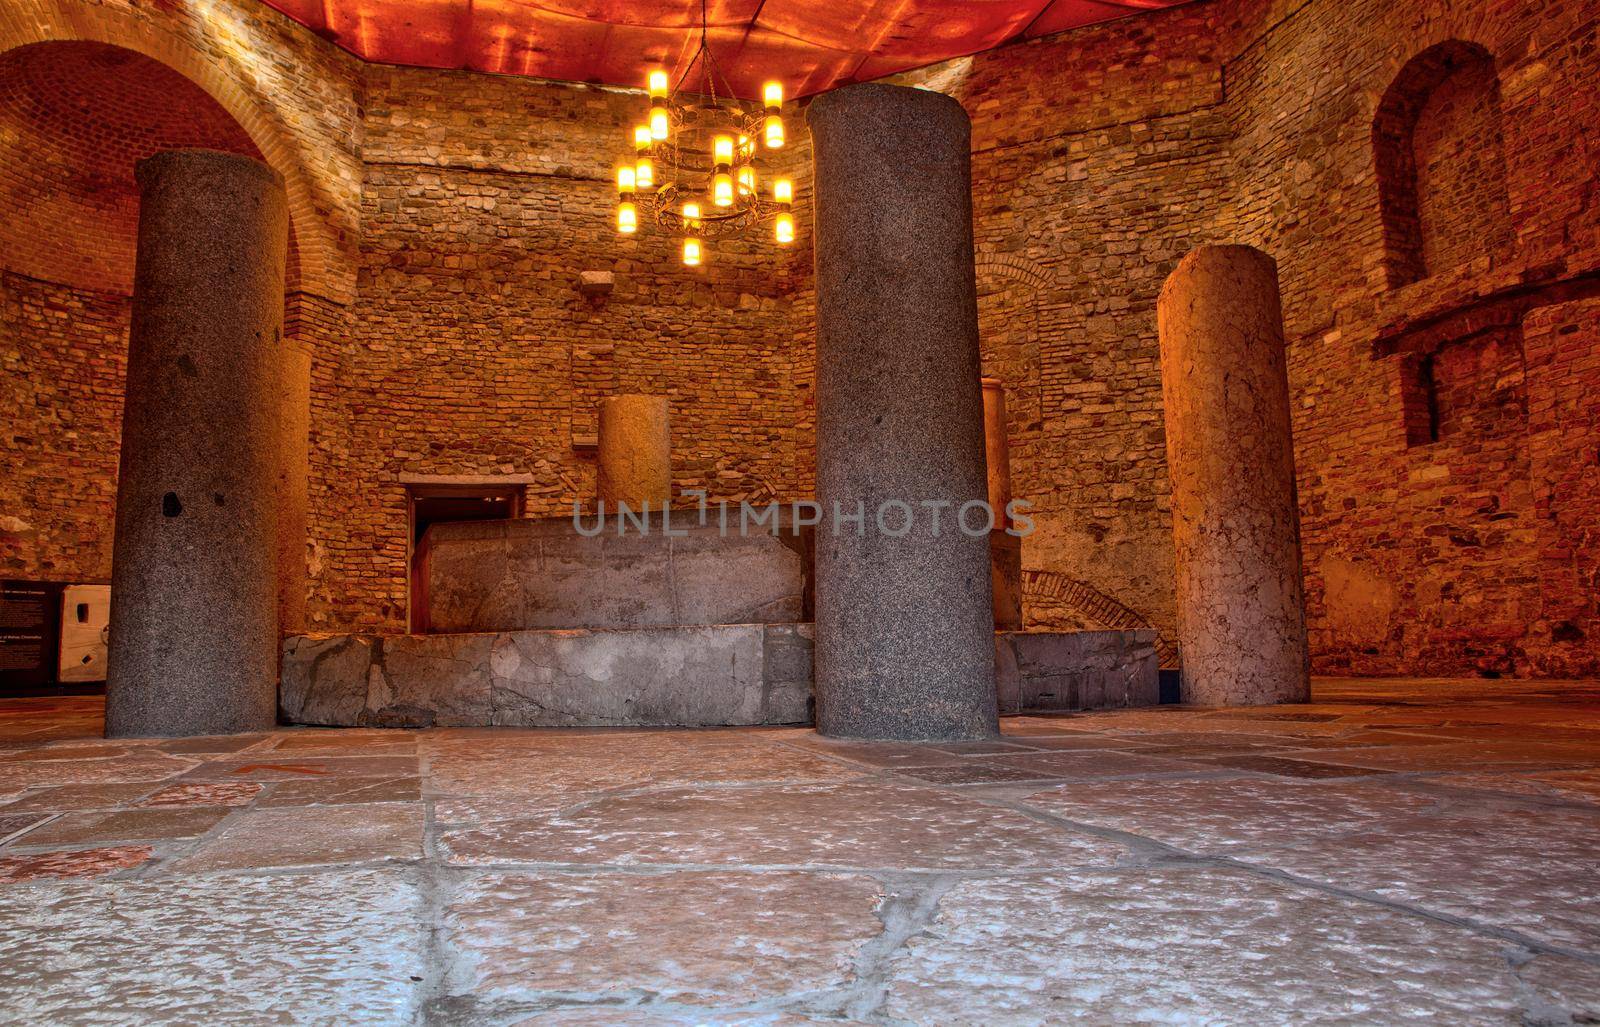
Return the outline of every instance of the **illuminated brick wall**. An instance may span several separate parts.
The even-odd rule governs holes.
[[[1284,296],[1315,662],[1320,671],[1362,673],[1599,673],[1594,505],[1600,383],[1595,354],[1597,1],[1207,0],[952,62],[904,77],[960,97],[974,118],[974,206],[985,370],[1007,383],[1015,494],[1036,504],[1039,531],[1025,545],[1030,620],[1039,626],[1154,626],[1170,639],[1175,614],[1154,298],[1177,260],[1203,242],[1249,242],[1277,257]],[[470,477],[521,483],[530,514],[555,513],[592,494],[593,401],[613,391],[652,391],[672,399],[676,485],[728,497],[807,497],[813,477],[812,296],[806,152],[789,151],[802,187],[799,243],[781,258],[764,246],[718,250],[705,270],[686,272],[660,239],[619,240],[610,232],[610,164],[639,100],[617,90],[361,64],[253,1],[21,0],[0,12],[0,47],[83,28],[145,48],[217,100],[180,116],[158,102],[129,131],[194,131],[252,146],[289,176],[297,242],[287,332],[314,349],[309,608],[314,627],[402,629],[405,603],[405,482]],[[106,159],[48,155],[0,134],[0,184],[12,198],[42,177],[60,186],[46,230],[13,230],[5,242],[0,361],[25,387],[9,390],[1,442],[36,471],[0,473],[0,556],[9,575],[105,576],[127,271],[126,227],[115,231]],[[616,290],[602,301],[578,294],[583,270],[614,271]],[[46,96],[109,94],[87,80],[51,84]],[[50,499],[66,480],[91,499],[82,507]]]

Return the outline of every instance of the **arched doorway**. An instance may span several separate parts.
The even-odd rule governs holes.
[[[138,206],[134,164],[158,151],[198,146],[263,159],[262,149],[235,117],[199,85],[170,67],[135,51],[99,42],[75,40],[32,43],[0,52],[0,378],[0,579],[61,585],[102,585],[109,582]],[[299,255],[291,229],[288,280],[298,280]],[[83,678],[98,657],[75,649],[73,657]],[[74,602],[66,618],[70,628],[93,631],[94,624],[77,624],[80,603]]]

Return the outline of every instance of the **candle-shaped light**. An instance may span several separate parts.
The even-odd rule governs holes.
[[[619,203],[617,214],[617,228],[620,234],[634,234],[637,228],[637,209],[634,202],[626,200]]]
[[[682,262],[687,266],[693,267],[702,265],[702,249],[701,242],[697,237],[684,238],[682,252]]]
[[[795,228],[792,214],[783,211],[777,217],[774,224],[775,230],[775,238],[777,243],[785,245],[793,243],[795,238]]]
[[[713,162],[714,168],[712,198],[715,205],[719,207],[727,207],[732,205],[734,198],[734,182],[731,171],[734,153],[735,141],[733,135],[716,135],[713,141]]]
[[[636,186],[639,190],[648,190],[654,188],[653,161],[648,157],[640,157],[634,167]]]
[[[781,83],[769,80],[763,87],[763,100],[766,117],[764,126],[765,144],[769,149],[781,148],[784,144],[784,128],[780,114],[783,98],[783,91]]]
[[[701,209],[698,202],[688,201],[683,204],[682,211],[682,216],[685,228],[690,231],[698,231],[700,225]]]
[[[739,169],[737,175],[740,195],[754,195],[757,188],[755,169],[749,165],[742,165]]]
[[[773,181],[773,198],[775,202],[786,205],[793,202],[793,189],[792,180],[785,178],[778,178]]]
[[[642,154],[648,152],[653,142],[649,125],[637,125],[634,130],[634,141],[636,152]]]
[[[630,198],[636,188],[636,169],[631,166],[622,166],[617,169],[616,174],[618,190],[624,199]]]
[[[651,102],[651,108],[648,125],[651,136],[654,140],[664,140],[668,137],[670,125],[667,107],[667,98],[669,89],[667,73],[660,69],[652,69],[648,75],[648,89]]]

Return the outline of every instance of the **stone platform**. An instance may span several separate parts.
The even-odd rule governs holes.
[[[291,723],[333,726],[408,727],[736,726],[807,723],[811,718],[811,626],[807,624],[731,624],[628,629],[541,630],[440,635],[312,635],[292,637],[285,641],[280,699],[282,718]]]
[[[806,623],[665,626],[625,629],[534,630],[428,635],[303,635],[285,641],[279,704],[284,721],[307,725],[385,727],[470,727],[742,726],[811,723],[813,626]],[[1151,632],[996,633],[996,665],[1001,714],[1031,709],[1110,709],[1155,704],[1158,696],[1154,636]]]

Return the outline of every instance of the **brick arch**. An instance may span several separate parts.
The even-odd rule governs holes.
[[[349,299],[353,287],[348,273],[341,268],[341,253],[335,229],[318,213],[315,190],[299,156],[299,149],[293,135],[235,78],[224,61],[154,25],[106,8],[52,0],[27,0],[0,18],[0,55],[29,44],[57,42],[92,42],[123,48],[156,61],[178,73],[210,96],[236,121],[265,161],[284,177],[298,260],[289,277],[295,289],[341,301]]]
[[[1372,140],[1388,285],[1403,286],[1468,262],[1484,252],[1494,252],[1509,245],[1511,234],[1506,164],[1502,139],[1499,82],[1493,55],[1481,44],[1453,38],[1431,44],[1405,62],[1379,100],[1373,117]]]
[[[977,258],[975,264],[977,276],[981,278],[989,276],[1020,282],[1037,291],[1043,290],[1055,281],[1055,277],[1047,273],[1034,261],[1011,254],[984,254]]]
[[[1039,570],[1026,570],[1023,577],[1024,601],[1032,600],[1034,604],[1053,602],[1064,606],[1082,620],[1106,630],[1151,630],[1157,632],[1156,648],[1161,667],[1177,667],[1178,651],[1173,641],[1165,636],[1143,615],[1087,584],[1060,572]]]

